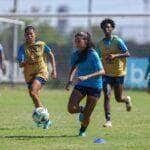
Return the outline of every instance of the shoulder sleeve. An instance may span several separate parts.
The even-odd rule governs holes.
[[[51,48],[47,45],[45,43],[44,48],[44,52],[48,54],[49,53],[51,52]]]
[[[118,39],[118,44],[121,51],[121,52],[125,52],[129,50],[128,49],[123,39],[119,38]]]
[[[24,45],[21,45],[18,50],[17,59],[18,62],[22,62],[25,61],[26,57],[25,59],[26,55],[25,57]]]
[[[95,51],[94,50],[91,54],[91,62],[94,67],[95,71],[99,71],[103,69],[103,66],[101,61],[99,57],[97,52]]]

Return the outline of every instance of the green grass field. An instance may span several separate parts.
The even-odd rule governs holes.
[[[148,93],[140,91],[126,91],[125,94],[131,95],[133,102],[133,107],[132,112],[125,112],[125,105],[116,103],[113,98],[111,102],[112,106],[112,118],[113,128],[109,129],[102,128],[102,124],[104,123],[103,101],[102,97],[97,105],[92,116],[91,123],[88,128],[87,133],[87,137],[78,137],[78,132],[80,125],[77,119],[79,115],[71,115],[67,112],[66,105],[67,107],[68,98],[70,93],[63,90],[58,90],[44,89],[41,93],[41,98],[44,104],[46,105],[50,112],[53,123],[52,127],[48,130],[44,130],[40,128],[35,127],[33,122],[31,116],[33,109],[32,102],[27,93],[26,89],[21,87],[17,87],[12,89],[7,87],[2,87],[0,90],[1,95],[0,96],[0,150],[67,150],[91,150],[95,149],[108,150],[150,150],[150,96]],[[96,138],[104,138],[107,142],[104,144],[94,144],[93,141]]]

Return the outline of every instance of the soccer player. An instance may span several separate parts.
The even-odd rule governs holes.
[[[112,33],[115,28],[115,23],[112,19],[106,18],[108,19],[104,19],[101,23],[100,26],[104,33],[105,37],[101,40],[99,41],[97,50],[99,54],[100,58],[101,57],[105,72],[105,74],[103,77],[103,82],[104,102],[104,106],[106,122],[103,126],[106,127],[112,127],[112,125],[110,115],[110,105],[111,91],[112,87],[114,88],[114,92],[115,98],[117,102],[124,103],[126,106],[126,110],[130,112],[131,108],[132,105],[130,96],[124,97],[123,94],[123,88],[124,80],[126,73],[126,57],[129,57],[130,55],[126,45],[125,44],[124,40],[115,35],[112,34]]]
[[[150,94],[150,58],[149,56],[149,61],[147,70],[145,74],[145,80],[148,79],[148,91]]]
[[[51,76],[54,80],[55,79],[57,75],[56,72],[55,59],[53,54],[50,48],[42,41],[36,41],[36,29],[32,26],[28,26],[25,28],[25,32],[24,34],[25,38],[25,42],[20,46],[18,53],[17,59],[20,67],[23,67],[25,80],[27,84],[29,90],[29,94],[32,99],[36,109],[41,107],[44,108],[44,107],[39,97],[39,94],[41,89],[48,79],[48,73],[47,66],[45,60],[45,56],[47,55],[49,56],[52,68]],[[51,123],[50,119],[44,122],[44,129],[47,129]]]
[[[91,40],[91,37],[89,33],[84,32],[80,32],[75,35],[75,41],[76,51],[72,53],[71,62],[71,70],[70,70],[68,82],[66,86],[66,90],[69,90],[69,86],[75,81],[76,83],[73,90],[68,103],[68,112],[72,114],[76,113],[80,113],[79,118],[79,119],[81,123],[81,127],[79,132],[79,136],[85,136],[85,131],[90,121],[90,117],[100,96],[101,91],[102,87],[102,79],[101,75],[105,73],[103,69],[102,64],[97,53],[93,48],[94,46]],[[86,95],[86,103],[85,107],[81,106],[78,105],[81,101]]]
[[[3,47],[0,43],[0,67],[2,71],[3,74],[7,73],[6,72],[6,67],[4,63],[5,55],[4,57]]]

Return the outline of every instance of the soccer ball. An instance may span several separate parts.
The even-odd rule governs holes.
[[[34,109],[32,116],[34,122],[38,124],[42,124],[49,120],[49,114],[47,109],[42,107],[37,107],[39,108]]]

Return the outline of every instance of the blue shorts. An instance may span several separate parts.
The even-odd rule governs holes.
[[[101,89],[94,88],[90,87],[80,86],[81,85],[77,85],[73,88],[79,91],[83,96],[87,96],[85,95],[89,96],[93,96],[97,98],[100,98],[101,94]]]
[[[124,84],[124,76],[114,77],[107,76],[103,76],[102,78],[103,82],[103,86],[108,84],[112,86],[122,84]]]
[[[40,77],[36,77],[32,82],[27,82],[27,86],[29,90],[32,86],[32,84],[34,80],[38,80],[41,84],[41,85],[45,85],[46,81],[44,78]]]

